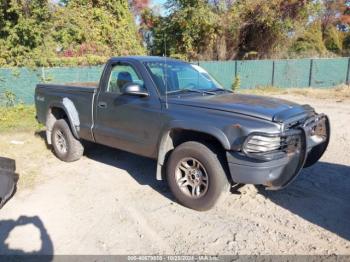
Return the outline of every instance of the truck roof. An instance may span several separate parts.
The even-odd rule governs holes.
[[[110,61],[123,59],[128,60],[136,60],[142,62],[151,62],[164,61],[165,57],[157,56],[122,56],[120,57],[113,57],[109,60],[112,60]],[[166,57],[166,60],[169,61],[186,62],[179,60],[175,59]]]

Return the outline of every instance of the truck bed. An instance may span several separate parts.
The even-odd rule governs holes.
[[[86,139],[91,140],[92,138],[91,128],[93,124],[92,108],[94,95],[97,89],[97,83],[87,82],[89,83],[72,83],[64,85],[62,84],[38,84],[35,93],[35,100],[37,111],[37,120],[44,125],[47,118],[47,113],[51,111],[50,107],[56,105],[69,104],[66,106],[73,107],[69,109],[77,112],[79,121],[76,125],[80,137]]]

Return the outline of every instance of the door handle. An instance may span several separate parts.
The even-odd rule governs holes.
[[[105,102],[99,102],[98,105],[98,107],[103,108],[107,108],[107,103]]]

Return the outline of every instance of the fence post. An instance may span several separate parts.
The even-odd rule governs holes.
[[[350,69],[350,56],[348,59],[348,64],[346,78],[346,85],[350,86],[349,85],[349,75],[350,71],[349,73]]]
[[[237,72],[238,68],[236,67],[238,67],[238,63],[236,59],[235,62],[235,79],[237,76]]]
[[[309,87],[311,87],[312,82],[312,78],[313,64],[313,59],[310,59],[310,65],[309,80]]]
[[[272,63],[272,74],[271,85],[274,86],[275,78],[275,60],[273,60]]]
[[[45,71],[44,67],[41,68],[41,74],[42,72],[41,76],[41,80],[39,81],[44,82],[46,82]]]

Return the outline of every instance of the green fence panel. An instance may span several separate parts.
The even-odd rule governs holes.
[[[224,87],[228,89],[230,89],[234,80],[235,76],[236,68],[236,62],[234,61],[201,61],[200,60],[199,65],[205,69]]]
[[[246,89],[247,88],[254,88],[258,86],[267,86],[272,85],[272,78],[273,60],[251,60],[247,61],[237,61],[237,74],[240,78],[241,83],[240,88]]]
[[[43,82],[50,83],[59,83],[57,84],[80,82],[98,82],[104,66],[95,66],[93,67],[79,67],[75,68],[71,67],[53,68],[45,68],[29,69],[25,68],[5,69],[0,69],[0,96],[7,90],[13,92],[16,96],[18,100],[28,104],[33,104],[34,100],[34,93],[36,84]]]
[[[103,68],[103,66],[94,66],[92,67],[76,67],[78,68],[70,67],[64,67],[58,68],[60,67],[50,68],[45,68],[44,72],[46,81],[48,81],[54,83],[64,83],[87,82],[95,82],[99,81]]]
[[[346,82],[348,67],[348,58],[336,58],[334,59],[315,59],[313,60],[311,76],[311,87],[326,87],[335,86]]]
[[[349,58],[334,58],[330,59],[314,59],[266,60],[232,61],[201,61],[197,63],[204,68],[226,88],[230,89],[236,76],[240,76],[241,89],[273,85],[279,87],[307,87],[311,85],[313,87],[329,87],[345,83],[349,78],[348,73]],[[7,90],[13,92],[19,100],[31,105],[34,101],[34,92],[36,84],[41,82],[52,83],[96,82],[98,82],[104,66],[93,66],[91,67],[72,67],[42,68],[30,69],[26,68],[0,69],[0,97]]]
[[[292,59],[288,60],[276,60],[274,66],[274,77],[273,82],[274,86],[289,88],[296,87],[308,87],[309,85],[310,63],[310,59]]]
[[[34,100],[33,99],[34,92],[35,88],[35,84],[41,81],[41,69],[35,69],[35,70],[24,68],[18,68],[14,69],[0,69],[0,96],[7,90],[13,92],[19,100],[25,103],[32,104]]]

